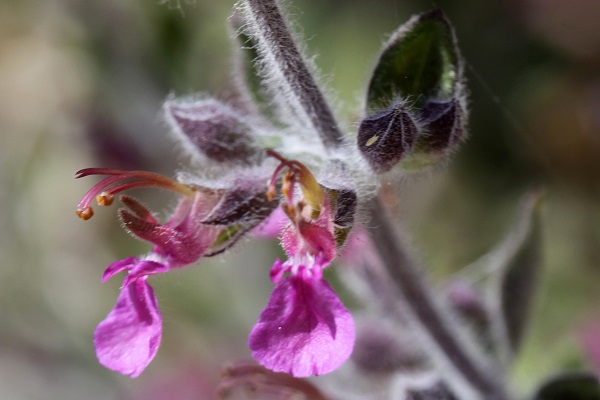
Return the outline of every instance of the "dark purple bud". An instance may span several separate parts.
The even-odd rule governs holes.
[[[405,106],[401,103],[393,106],[372,116],[366,118],[362,121],[358,131],[358,146],[362,154],[367,160],[372,168],[379,173],[383,173],[388,171],[398,163],[411,149],[419,133],[419,129]]]
[[[175,102],[167,102],[164,107],[167,118],[175,133],[183,139],[190,152],[195,155],[200,153],[212,162],[243,165],[255,164],[263,154],[253,141],[253,128],[244,121],[244,117],[236,112],[228,106],[214,99],[203,100],[188,102],[179,101]]]
[[[420,137],[417,143],[417,151],[426,152],[435,152],[440,153],[449,151],[455,148],[465,136],[464,120],[464,114],[459,102],[455,99],[447,101],[431,101],[426,103],[420,113],[422,123],[424,132]]]

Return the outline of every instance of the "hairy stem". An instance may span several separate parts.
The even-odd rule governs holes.
[[[371,215],[370,230],[374,243],[383,264],[395,286],[404,299],[408,309],[425,334],[429,336],[429,342],[438,347],[435,353],[443,355],[446,359],[462,376],[464,382],[473,386],[483,399],[503,400],[507,398],[500,381],[493,376],[489,365],[481,365],[483,360],[476,360],[462,341],[462,337],[455,326],[445,317],[436,303],[414,259],[405,248],[393,225],[384,205],[376,198],[370,202]]]
[[[338,147],[342,142],[343,136],[328,104],[303,59],[275,0],[246,0],[247,7],[256,21],[256,26],[281,70],[283,77],[296,95],[326,147],[333,148]]]
[[[414,259],[409,255],[390,221],[391,220],[383,204],[377,199],[373,199],[369,205],[371,210],[371,232],[376,248],[388,274],[397,289],[398,294],[404,298],[408,310],[431,344],[430,353],[437,355],[434,360],[444,359],[446,364],[468,389],[469,397],[490,400],[507,400],[504,388],[485,361],[478,358],[466,343],[457,326],[453,325],[438,306]],[[343,137],[329,106],[306,65],[291,35],[284,19],[275,0],[244,0],[259,35],[266,46],[270,57],[274,58],[283,77],[309,118],[321,138],[324,145],[329,148],[336,148],[342,143]]]

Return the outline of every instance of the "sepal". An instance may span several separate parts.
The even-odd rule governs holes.
[[[232,187],[224,192],[219,201],[206,217],[202,221],[203,224],[216,225],[227,225],[239,223],[252,223],[256,224],[269,216],[277,206],[279,202],[279,198],[268,199],[264,179],[254,179],[246,178],[237,180]]]

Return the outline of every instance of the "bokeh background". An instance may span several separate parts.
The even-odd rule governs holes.
[[[222,99],[231,98],[231,46],[226,21],[234,0],[103,0],[0,0],[0,399],[210,399],[222,363],[249,356],[245,337],[271,292],[267,271],[279,251],[274,244],[246,241],[229,255],[153,279],[164,319],[163,343],[156,359],[141,377],[131,380],[98,366],[92,347],[92,331],[113,305],[118,292],[119,279],[101,285],[99,275],[110,261],[147,251],[147,247],[121,232],[114,207],[98,210],[94,219],[83,223],[73,213],[81,196],[96,181],[72,179],[76,170],[91,166],[151,170],[171,175],[186,164],[169,138],[159,111],[166,97],[209,92]],[[337,103],[350,132],[360,114],[361,99],[381,45],[390,33],[413,14],[439,5],[454,24],[465,57],[471,108],[470,138],[448,166],[411,178],[402,184],[401,206],[405,227],[434,281],[440,282],[487,251],[506,232],[520,195],[533,186],[545,187],[545,268],[526,341],[510,379],[522,394],[554,372],[593,365],[579,341],[580,333],[600,318],[600,129],[600,2],[593,0],[422,1],[418,0],[293,0],[289,8]],[[155,191],[141,191],[138,196],[155,210],[170,210],[176,199]]]

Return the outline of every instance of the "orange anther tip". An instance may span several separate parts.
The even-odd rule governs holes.
[[[104,192],[97,196],[96,195],[96,200],[99,206],[109,206],[113,203],[114,197],[113,195]]]
[[[93,209],[90,207],[89,207],[85,209],[78,209],[76,212],[77,216],[82,219],[85,220],[89,220],[94,214]]]

